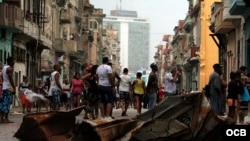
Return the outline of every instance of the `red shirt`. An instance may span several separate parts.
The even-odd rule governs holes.
[[[82,93],[83,89],[83,81],[80,79],[72,79],[72,86],[73,90],[72,88],[72,93]]]

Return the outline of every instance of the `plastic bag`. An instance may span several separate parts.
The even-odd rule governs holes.
[[[47,100],[43,95],[35,93],[32,91],[28,89],[27,88],[24,92],[24,94],[27,100],[31,102],[35,102],[39,100],[47,101],[45,100]]]

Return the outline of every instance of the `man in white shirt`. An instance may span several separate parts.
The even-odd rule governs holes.
[[[103,59],[103,63],[97,68],[96,75],[97,73],[98,86],[97,88],[100,95],[100,110],[102,118],[108,121],[110,121],[112,120],[111,116],[113,105],[114,99],[113,94],[115,90],[114,78],[111,66],[108,65],[109,62],[108,57],[104,57]]]
[[[132,89],[131,78],[128,74],[128,70],[129,69],[125,68],[124,67],[123,74],[120,75],[121,81],[120,80],[119,91],[121,104],[122,114],[120,115],[124,116],[128,116],[127,115],[126,113],[129,105],[130,97],[130,93]]]
[[[172,95],[176,95],[176,83],[178,80],[178,76],[180,75],[179,71],[175,68],[176,69],[173,69],[165,75],[164,80],[164,85],[165,97],[168,96]]]

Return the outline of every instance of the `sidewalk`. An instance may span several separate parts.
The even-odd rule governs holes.
[[[1,123],[0,126],[0,141],[18,141],[20,140],[12,136],[15,134],[15,133],[19,128],[21,124],[23,116],[24,116],[24,114],[17,112],[21,108],[13,108],[11,111],[10,116],[9,114],[9,119],[15,123]]]

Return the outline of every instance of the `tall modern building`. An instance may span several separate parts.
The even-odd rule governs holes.
[[[103,24],[105,29],[108,25],[112,24],[113,28],[117,30],[118,32],[118,38],[120,42],[120,61],[121,69],[125,68],[126,67],[128,68],[130,72],[137,72],[138,70],[147,69],[149,68],[149,57],[150,35],[150,24],[148,19],[143,18],[139,18],[136,11],[118,10],[112,10],[110,16],[106,16],[103,20]]]

